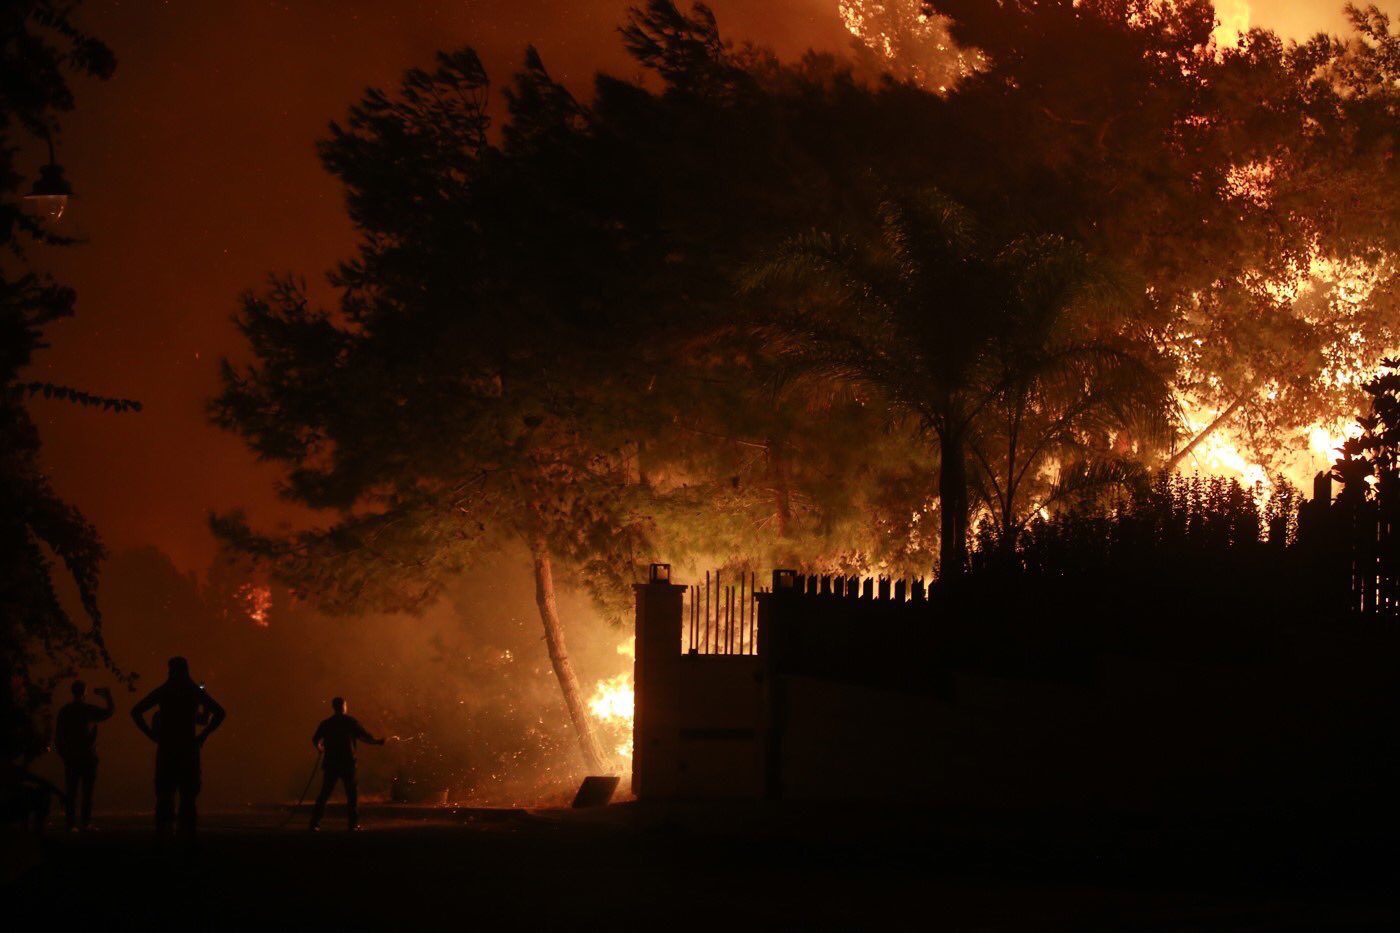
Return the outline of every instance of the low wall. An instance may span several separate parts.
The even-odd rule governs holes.
[[[1400,636],[1384,631],[1331,631],[1321,640],[1277,635],[1239,650],[1227,639],[1172,656],[1125,640],[1120,652],[1070,641],[1053,629],[994,628],[995,618],[983,614],[955,627],[931,599],[870,598],[862,593],[761,593],[756,657],[682,654],[680,597],[655,588],[639,597],[639,629],[636,791],[639,798],[772,798],[841,801],[883,800],[930,806],[1211,820],[1213,815],[1315,806],[1352,799],[1377,808],[1400,778],[1400,738],[1389,726],[1397,705],[1392,663]]]

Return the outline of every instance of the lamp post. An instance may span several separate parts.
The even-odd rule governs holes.
[[[56,162],[52,138],[48,137],[49,162],[41,168],[39,176],[28,194],[23,197],[26,210],[46,227],[53,227],[60,220],[73,194],[73,189],[65,177],[63,167]]]

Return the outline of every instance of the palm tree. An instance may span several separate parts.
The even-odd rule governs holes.
[[[816,232],[791,239],[745,275],[744,288],[775,295],[777,309],[760,325],[770,349],[794,376],[834,379],[865,386],[891,416],[911,419],[939,445],[940,573],[946,579],[960,574],[966,565],[971,492],[978,494],[1000,545],[1011,549],[1027,519],[1043,507],[1132,479],[1138,473],[1123,456],[1113,456],[1104,440],[1117,436],[1144,446],[1170,436],[1170,392],[1155,368],[1155,348],[1112,327],[1124,296],[1078,247],[1053,237],[1025,238],[990,247],[961,208],[934,192],[886,200],[868,231],[858,236]]]

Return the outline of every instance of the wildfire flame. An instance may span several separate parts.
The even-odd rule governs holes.
[[[1377,360],[1395,355],[1393,346],[1378,354],[1360,324],[1374,290],[1392,270],[1388,260],[1377,262],[1333,258],[1320,255],[1315,250],[1290,276],[1255,283],[1259,295],[1278,305],[1294,304],[1322,289],[1328,305],[1326,313],[1336,316],[1330,325],[1341,332],[1325,350],[1327,362],[1318,380],[1330,389],[1357,390],[1374,374]],[[1236,417],[1235,423],[1226,422],[1201,441],[1179,468],[1185,472],[1198,472],[1233,478],[1267,496],[1272,492],[1271,477],[1281,475],[1295,486],[1307,491],[1314,473],[1330,469],[1344,440],[1362,433],[1358,424],[1345,418],[1319,420],[1299,431],[1267,465],[1245,451],[1250,449]],[[1261,161],[1241,166],[1229,176],[1222,196],[1268,206],[1272,197],[1273,167]],[[1184,396],[1178,400],[1185,417],[1184,433],[1193,438],[1222,413]],[[1275,391],[1265,386],[1256,402],[1271,402],[1275,397]],[[1296,312],[1306,321],[1314,312],[1300,307]],[[1194,365],[1188,354],[1180,359],[1188,372]],[[1198,335],[1189,341],[1199,346],[1205,338]]]
[[[1212,35],[1218,46],[1234,46],[1241,35],[1249,30],[1251,18],[1251,8],[1247,0],[1215,0],[1214,5],[1217,21],[1217,25]]]
[[[598,680],[588,704],[590,713],[601,732],[613,742],[613,751],[618,769],[629,769],[633,753],[633,721],[635,705],[635,694],[630,664],[629,669],[610,677]],[[635,657],[634,639],[629,638],[616,647],[617,655],[631,659]]]
[[[270,612],[272,605],[272,594],[269,586],[246,583],[236,589],[235,598],[242,612],[257,627],[268,627],[270,623]]]
[[[1273,492],[1274,478],[1280,475],[1291,484],[1305,491],[1309,489],[1314,475],[1330,468],[1343,441],[1358,434],[1361,428],[1354,423],[1346,425],[1338,432],[1337,426],[1317,423],[1306,429],[1306,447],[1301,442],[1279,462],[1267,466],[1246,452],[1247,446],[1230,427],[1223,427],[1204,438],[1178,468],[1178,472],[1189,473],[1195,472],[1234,479],[1247,488],[1255,489],[1261,498],[1266,498]],[[1219,413],[1210,409],[1187,408],[1187,427],[1193,434],[1204,429]]]

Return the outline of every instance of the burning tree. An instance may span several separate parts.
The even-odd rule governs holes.
[[[843,24],[852,35],[858,65],[888,74],[899,80],[909,81],[931,91],[944,93],[960,79],[973,72],[981,64],[977,50],[958,48],[949,35],[946,19],[932,12],[922,0],[839,0],[838,10]]]
[[[1003,245],[981,239],[964,211],[935,193],[889,200],[865,236],[821,233],[793,240],[753,273],[752,288],[795,287],[791,312],[773,319],[767,331],[776,352],[798,373],[852,381],[874,388],[883,404],[912,418],[918,430],[937,439],[941,529],[940,570],[945,577],[960,574],[966,566],[970,487],[979,491],[1007,548],[1012,548],[1025,521],[1040,508],[1132,475],[1107,450],[1094,457],[1093,441],[1119,431],[1159,443],[1170,436],[1167,387],[1154,366],[1154,347],[1095,332],[1093,323],[1108,316],[1102,305],[1122,296],[1097,275],[1080,250],[1054,238],[1017,240]],[[1048,467],[1060,477],[1047,488],[1041,477]]]
[[[912,176],[945,192],[990,227],[999,241],[1051,235],[1079,245],[1122,286],[1115,320],[1099,333],[1158,358],[1180,406],[1181,445],[1164,459],[1174,469],[1219,431],[1270,465],[1300,434],[1350,415],[1363,377],[1400,337],[1400,315],[1393,299],[1392,236],[1388,210],[1371,192],[1394,174],[1388,134],[1394,113],[1389,25],[1383,14],[1354,12],[1357,34],[1347,41],[1321,37],[1298,47],[1258,30],[1223,48],[1211,4],[1066,2],[1030,4],[924,3],[920,23],[949,37],[957,54],[975,56],[977,65],[939,95],[920,94],[895,81],[870,96],[869,112],[847,111],[852,133],[864,134],[870,176],[896,191]],[[1160,432],[1139,437],[1118,429],[1113,440],[1120,466],[1161,464]],[[905,162],[891,165],[877,128],[899,113],[905,133],[895,146]],[[1007,489],[989,481],[989,504],[1001,527],[1010,529]],[[912,22],[904,5],[850,4],[904,25]],[[843,212],[791,228],[850,229],[853,218]],[[1006,455],[1016,430],[1010,423],[990,445]],[[1066,447],[1069,461],[1089,459]]]
[[[1217,44],[1211,3],[1070,2],[986,4],[961,0],[934,0],[924,6],[942,16],[954,44],[981,52],[981,67],[955,86],[933,124],[940,132],[919,137],[933,183],[982,218],[998,218],[1013,230],[1062,234],[1121,271],[1147,298],[1130,323],[1149,333],[1174,359],[1173,385],[1189,417],[1178,463],[1214,432],[1228,430],[1267,464],[1292,435],[1350,414],[1365,375],[1400,337],[1400,318],[1392,294],[1394,242],[1381,192],[1392,186],[1393,81],[1387,81],[1388,22],[1379,12],[1352,13],[1359,30],[1347,40],[1322,36],[1298,46],[1256,29],[1228,49]]]

